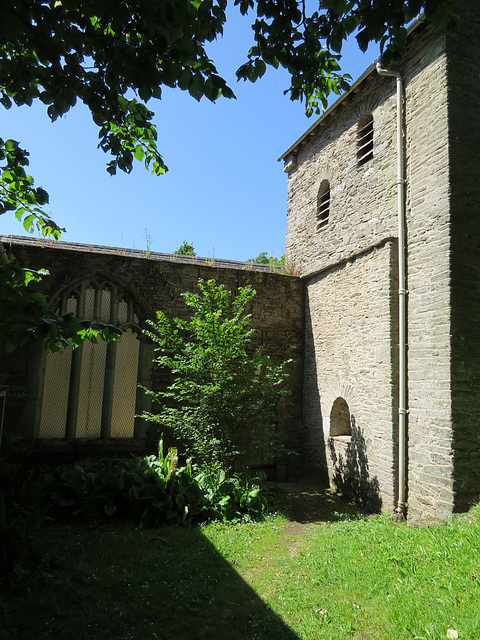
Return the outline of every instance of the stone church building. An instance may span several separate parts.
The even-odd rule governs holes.
[[[6,384],[30,377],[23,410],[29,440],[66,451],[89,442],[129,449],[145,447],[150,436],[136,416],[144,401],[135,387],[138,381],[155,386],[162,383],[151,364],[152,348],[140,333],[145,321],[159,309],[171,315],[182,315],[180,292],[193,289],[199,277],[213,277],[233,288],[250,283],[258,290],[252,309],[257,341],[278,362],[290,358],[291,406],[281,425],[283,442],[302,456],[272,461],[278,480],[308,472],[372,508],[388,512],[395,509],[414,518],[446,518],[452,511],[465,510],[480,497],[480,373],[480,226],[478,221],[480,197],[480,9],[465,4],[458,35],[435,35],[422,19],[410,26],[408,51],[404,61],[392,70],[374,64],[281,156],[288,179],[286,255],[296,275],[269,273],[243,265],[136,252],[12,238],[1,238],[5,246],[24,266],[49,268],[52,274],[42,285],[56,308],[120,323],[125,332],[117,346],[95,345],[51,356],[37,350],[2,364]]]
[[[305,454],[319,474],[327,470],[331,483],[388,510],[407,501],[411,516],[444,517],[453,510],[467,509],[480,495],[480,209],[480,6],[465,2],[457,36],[434,36],[425,21],[417,21],[410,29],[408,53],[403,63],[389,73],[374,63],[336,103],[332,105],[282,157],[288,177],[287,254],[299,270],[305,289],[304,398]]]

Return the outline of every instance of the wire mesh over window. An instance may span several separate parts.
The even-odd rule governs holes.
[[[39,437],[43,438],[64,438],[67,419],[68,399],[72,358],[72,348],[65,348],[58,352],[48,354],[45,373],[45,379],[44,390],[42,400],[42,408]]]
[[[318,231],[327,226],[329,220],[330,210],[330,185],[328,180],[323,180],[320,186],[317,198],[317,231]]]
[[[78,388],[78,408],[76,412],[76,423],[75,438],[99,438],[101,434],[101,428],[105,373],[107,353],[107,343],[100,341],[96,344],[85,342],[82,346],[80,372]]]
[[[364,113],[361,117],[358,123],[357,132],[357,164],[361,166],[373,158],[373,115],[370,113]]]
[[[69,347],[55,353],[48,353],[45,371],[39,438],[86,439],[133,438],[139,355],[138,318],[133,301],[120,289],[103,282],[89,281],[63,292],[57,313],[74,312],[80,318],[115,324],[123,329],[123,334],[116,342],[108,344],[100,340],[96,343],[85,341],[75,350]]]
[[[69,347],[53,353],[48,353],[45,372],[39,437],[44,438],[64,438],[67,419],[68,402],[73,350]],[[77,312],[78,300],[73,293],[64,295],[64,312]]]
[[[110,437],[121,438],[132,437],[132,418],[135,414],[136,394],[137,367],[139,352],[139,341],[136,333],[129,329],[123,333],[120,340],[116,346],[116,359],[113,386],[113,394],[112,413]],[[131,384],[134,379],[135,384]]]

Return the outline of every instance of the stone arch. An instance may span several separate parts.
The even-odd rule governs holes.
[[[344,398],[338,396],[333,403],[330,413],[330,422],[329,437],[347,436],[352,436],[350,408]]]
[[[311,187],[314,191],[315,195],[318,193],[320,186],[324,180],[326,180],[331,183],[335,182],[337,174],[335,170],[329,162],[324,162],[320,160],[315,164],[318,164],[317,171],[316,179],[312,183]]]
[[[63,314],[69,311],[75,312],[81,319],[102,321],[116,325],[123,329],[130,327],[139,334],[144,319],[145,314],[132,292],[112,279],[99,273],[73,280],[63,287],[52,297],[51,308],[59,314]],[[89,295],[87,297],[87,290],[91,290]],[[101,294],[108,291],[108,295]]]
[[[355,398],[354,387],[348,382],[337,380],[332,380],[330,384],[323,390],[323,394],[321,410],[322,414],[323,434],[326,439],[330,437],[330,417],[334,403],[337,398],[343,398],[349,407],[351,422],[354,421],[353,416],[355,412]]]

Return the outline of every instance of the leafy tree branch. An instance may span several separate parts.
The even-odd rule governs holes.
[[[98,338],[107,341],[115,340],[122,334],[121,330],[109,324],[80,320],[71,312],[59,316],[50,310],[45,296],[40,291],[31,291],[29,287],[30,283],[38,282],[49,273],[45,270],[35,270],[22,268],[15,262],[4,264],[0,264],[0,306],[2,310],[0,321],[0,352],[11,352],[33,340],[39,341],[52,351],[56,351],[67,345],[77,347],[84,338],[96,343]]]
[[[234,97],[233,91],[218,73],[206,50],[206,44],[222,36],[226,18],[227,0],[127,0],[113,5],[103,0],[84,2],[72,0],[4,0],[0,6],[0,101],[6,109],[14,105],[31,105],[36,98],[43,102],[52,121],[69,111],[79,99],[85,103],[99,129],[99,146],[114,157],[107,166],[112,175],[116,170],[131,171],[134,159],[143,160],[147,168],[158,175],[167,169],[157,148],[157,133],[152,121],[153,113],[146,105],[153,98],[161,98],[162,86],[176,87],[189,92],[197,101],[204,97],[213,101],[220,97]],[[454,23],[454,0],[387,0],[373,3],[369,0],[322,0],[318,3],[292,0],[233,0],[242,15],[253,13],[252,27],[255,43],[248,53],[248,60],[237,72],[237,77],[254,81],[263,75],[267,65],[288,69],[292,83],[286,91],[292,99],[304,100],[309,114],[325,108],[328,95],[347,89],[349,76],[339,67],[343,42],[354,33],[362,51],[372,42],[378,42],[386,63],[402,55],[406,46],[406,25],[423,11],[436,30],[451,29]]]
[[[94,121],[99,127],[100,148],[114,156],[107,169],[114,174],[117,167],[127,172],[131,171],[134,156],[140,157],[154,174],[162,173],[167,169],[156,147],[157,133],[151,121],[153,114],[145,105],[152,97],[161,98],[161,86],[178,87],[186,90],[198,100],[203,95],[213,101],[221,95],[232,97],[233,93],[219,75],[205,50],[205,44],[223,33],[226,1],[154,0],[128,0],[114,5],[98,0],[82,4],[74,0],[25,0],[21,2],[7,0],[0,6],[0,23],[7,28],[0,30],[0,102],[7,108],[16,105],[31,105],[34,99],[40,99],[47,107],[47,113],[52,121],[64,114],[81,99],[90,110]]]
[[[33,232],[35,228],[45,236],[52,236],[57,239],[64,230],[57,225],[40,207],[48,203],[49,199],[48,193],[41,187],[34,188],[34,179],[26,173],[25,168],[29,164],[27,151],[21,149],[16,141],[8,139],[4,142],[0,137],[0,215],[13,210],[18,220],[22,222],[24,229],[28,232]]]
[[[255,43],[248,53],[248,61],[237,70],[237,77],[254,82],[265,73],[266,65],[286,68],[292,77],[290,87],[284,91],[294,100],[304,101],[307,114],[319,113],[327,107],[328,96],[332,93],[338,94],[348,89],[350,76],[342,71],[340,64],[343,42],[354,34],[361,50],[365,51],[371,42],[379,43],[381,53],[385,64],[399,60],[405,52],[407,43],[407,25],[423,11],[436,31],[453,30],[455,23],[454,0],[383,0],[379,3],[368,0],[322,0],[308,5],[316,9],[308,12],[305,0],[298,2],[293,0],[235,0],[244,15],[251,9],[257,13],[253,26]]]
[[[0,4],[0,103],[7,109],[41,100],[51,121],[65,114],[80,100],[87,106],[99,131],[99,147],[111,156],[106,169],[112,176],[119,169],[129,174],[136,159],[155,175],[165,173],[167,167],[157,147],[157,133],[149,103],[153,98],[161,99],[163,86],[185,90],[198,101],[203,97],[213,101],[221,97],[234,98],[233,91],[219,74],[206,49],[209,43],[222,36],[226,19],[227,0],[124,0],[117,2],[102,0],[3,0]],[[406,46],[407,24],[423,11],[437,32],[452,29],[455,23],[455,0],[321,0],[317,3],[304,0],[233,0],[234,6],[252,21],[254,43],[247,55],[247,61],[237,71],[237,78],[254,82],[264,74],[268,65],[287,69],[291,77],[290,87],[286,89],[292,100],[304,100],[307,113],[319,113],[327,104],[328,95],[347,90],[350,76],[341,69],[342,42],[354,33],[362,51],[372,42],[378,42],[386,63],[403,56]],[[49,202],[45,189],[34,187],[33,178],[25,172],[29,154],[15,141],[1,139],[0,144],[0,215],[12,210],[25,229],[58,238],[62,230],[42,208]],[[15,292],[19,285],[14,277],[5,291]],[[5,249],[0,246],[0,262],[8,267]],[[34,334],[40,334],[34,315],[32,329]]]

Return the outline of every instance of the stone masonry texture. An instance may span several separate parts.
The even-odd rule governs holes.
[[[305,382],[304,387],[305,432],[309,463],[320,477],[327,471],[329,481],[344,493],[350,495],[370,509],[393,509],[394,498],[393,473],[393,431],[392,359],[390,265],[395,256],[396,245],[388,243],[366,252],[354,260],[346,262],[306,280]],[[332,407],[337,398],[343,398],[349,406],[351,424],[351,438],[329,437]]]
[[[306,449],[313,469],[341,489],[375,508],[391,509],[398,495],[398,372],[397,267],[396,78],[379,76],[373,67],[338,105],[331,109],[289,153],[296,156],[288,178],[287,257],[298,268],[306,288],[304,415]],[[471,177],[478,191],[477,160],[462,158],[459,150],[479,147],[458,144],[456,154],[450,153],[452,137],[462,123],[465,139],[469,131],[461,97],[469,78],[453,88],[448,72],[447,51],[458,52],[460,44],[432,34],[424,23],[412,32],[407,56],[398,69],[403,78],[406,219],[408,312],[408,444],[407,495],[410,518],[445,517],[465,502],[467,478],[471,477],[477,444],[469,448],[466,432],[473,436],[477,406],[468,402],[473,389],[479,398],[473,370],[478,361],[478,348],[474,343],[475,321],[465,326],[465,308],[472,304],[478,319],[478,234],[469,233],[469,263],[460,260],[464,229],[478,203],[478,192],[465,194],[464,163],[469,164]],[[350,408],[352,427],[351,438],[329,436],[330,410],[335,399],[342,396]],[[357,164],[357,125],[364,112],[373,114],[373,158],[362,165]],[[322,180],[329,180],[331,197],[329,223],[317,231],[317,194]],[[450,176],[457,170],[459,189],[457,208],[451,208]],[[452,229],[459,238],[456,265]],[[478,39],[472,38],[472,53],[478,50]],[[454,102],[458,105],[457,119],[453,127]],[[455,408],[464,425],[455,420]],[[455,396],[455,383],[461,393]],[[471,109],[472,119],[478,106]]]
[[[261,348],[278,364],[290,358],[288,384],[291,394],[281,429],[282,440],[287,447],[298,451],[301,444],[301,402],[303,331],[303,287],[299,278],[254,269],[250,266],[238,264],[226,267],[205,264],[205,261],[188,261],[166,255],[160,259],[137,252],[124,255],[103,251],[101,247],[76,246],[72,248],[67,243],[53,244],[31,241],[27,243],[15,238],[9,243],[3,239],[6,250],[24,266],[32,268],[47,268],[51,274],[41,282],[40,289],[52,300],[65,287],[73,282],[97,276],[113,284],[119,284],[132,297],[141,313],[141,322],[155,318],[155,312],[160,309],[169,317],[188,318],[188,309],[180,294],[186,291],[194,291],[199,279],[214,279],[232,291],[249,284],[257,291],[251,304],[252,324],[255,330],[251,346]],[[2,363],[2,372],[11,372],[6,384],[26,379],[28,366],[37,378],[38,348],[34,348]],[[150,366],[145,379],[154,388],[164,383],[159,367]],[[144,444],[156,448],[157,442],[151,437]],[[30,397],[30,404],[34,406],[38,399]],[[288,474],[294,473],[290,464]],[[15,419],[11,411],[9,419]],[[289,461],[281,460],[283,466]]]

